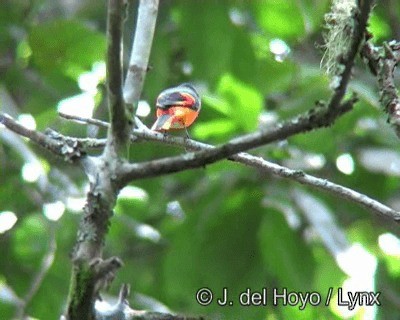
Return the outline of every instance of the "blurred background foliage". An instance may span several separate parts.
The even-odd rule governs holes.
[[[132,307],[209,316],[213,319],[397,319],[400,307],[400,234],[398,226],[342,199],[226,161],[205,168],[134,182],[121,192],[105,247],[105,256],[118,255],[126,262],[105,298],[115,297],[122,282],[132,284]],[[189,80],[199,88],[203,101],[201,116],[190,129],[191,138],[213,144],[221,143],[238,135],[273,126],[314,106],[316,101],[330,99],[329,80],[320,68],[324,14],[330,10],[330,0],[202,1],[176,1],[162,0],[151,57],[139,114],[148,126],[154,121],[154,101],[160,90]],[[105,99],[105,1],[73,0],[2,0],[0,8],[0,111],[10,114],[26,125],[41,130],[51,128],[72,136],[105,137],[105,131],[58,118],[57,110],[108,120]],[[0,313],[3,319],[12,318],[29,292],[33,282],[43,270],[43,281],[26,307],[26,314],[39,319],[56,319],[64,309],[69,285],[70,258],[88,184],[80,169],[65,163],[0,127]],[[340,118],[332,127],[297,136],[253,150],[254,155],[348,186],[399,209],[400,156],[397,138],[387,123],[379,105],[375,79],[359,61],[349,88],[361,97],[353,111]],[[303,310],[293,306],[265,307],[218,306],[215,302],[204,308],[195,300],[196,290],[208,286],[219,298],[225,286],[233,300],[248,288],[260,292],[262,288],[320,293],[323,304]],[[371,18],[369,28],[377,44],[399,37],[400,3],[388,0],[379,2]],[[334,295],[328,308],[324,303],[329,287],[346,287],[353,291],[381,291],[381,308],[337,308]],[[185,153],[184,149],[148,142],[131,145],[130,161],[141,161]],[[128,60],[137,3],[129,0],[130,15],[126,19],[124,59]]]

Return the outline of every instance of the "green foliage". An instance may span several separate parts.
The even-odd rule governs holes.
[[[120,283],[131,283],[133,307],[152,309],[162,305],[182,314],[206,315],[213,319],[341,319],[332,306],[308,306],[303,311],[297,306],[272,306],[272,289],[300,292],[318,292],[324,300],[329,289],[341,287],[348,277],[321,239],[328,235],[316,233],[292,196],[294,182],[275,178],[248,167],[227,160],[206,167],[135,182],[119,197],[104,249],[104,256],[120,256],[126,265],[118,272],[109,294],[116,297]],[[327,78],[319,67],[322,54],[315,44],[321,42],[324,17],[330,5],[328,0],[190,1],[161,1],[155,37],[142,98],[150,103],[152,112],[142,120],[150,126],[154,119],[154,103],[159,91],[188,80],[198,86],[202,99],[202,110],[196,123],[188,129],[192,138],[209,143],[217,144],[261,128],[266,130],[313,107],[316,101],[328,101],[332,93]],[[32,114],[40,131],[51,128],[72,136],[105,138],[106,130],[101,129],[97,134],[90,126],[60,120],[56,113],[59,102],[69,97],[88,93],[81,77],[82,73],[94,73],[96,62],[104,60],[106,47],[104,1],[76,1],[76,8],[61,1],[39,0],[30,1],[6,0],[0,7],[0,112]],[[54,232],[57,247],[53,261],[42,282],[26,309],[27,315],[41,319],[57,319],[65,308],[71,272],[70,254],[73,249],[81,213],[71,205],[72,200],[85,196],[87,181],[80,169],[60,162],[44,151],[22,140],[7,141],[0,127],[0,214],[4,211],[13,211],[19,220],[10,230],[0,234],[0,285],[6,284],[20,299],[26,295],[40,269]],[[397,202],[399,183],[399,162],[386,160],[390,150],[398,155],[398,140],[381,112],[375,82],[363,64],[357,64],[349,90],[358,93],[360,101],[351,112],[340,118],[333,126],[293,137],[252,151],[255,155],[336,182],[394,206]],[[399,255],[386,253],[378,242],[384,232],[399,236],[398,226],[369,214],[366,209],[328,194],[304,188],[328,208],[349,245],[358,243],[376,257],[378,265],[374,290],[390,293],[381,295],[383,308],[376,309],[378,319],[392,319],[398,317],[398,304],[390,298],[400,295]],[[369,29],[378,43],[396,37],[393,21],[399,20],[399,3],[392,1],[396,12],[378,4],[370,21]],[[138,162],[185,153],[184,149],[143,141],[130,146],[130,160]],[[38,182],[27,182],[22,178],[21,169],[29,160],[22,156],[17,142],[27,145],[38,160],[44,163],[48,181],[47,188]],[[94,117],[107,120],[105,80],[102,74],[93,87]],[[268,306],[239,306],[238,298],[248,287],[253,292],[268,291]],[[68,207],[57,222],[50,221],[43,213],[43,204],[60,200]],[[196,303],[196,292],[204,286],[214,291],[214,300],[208,307]],[[346,175],[335,162],[341,154],[349,154],[354,164],[354,172]],[[0,314],[12,319],[17,306],[0,295]],[[129,53],[134,20],[131,16],[125,23],[125,56]],[[222,307],[215,302],[221,296],[226,287],[234,305]],[[279,56],[270,46],[273,39],[283,41],[287,51]],[[386,166],[362,155],[371,148]],[[88,107],[78,103],[78,110]]]
[[[96,31],[90,29],[80,22],[76,21],[70,21],[56,20],[35,26],[31,30],[29,36],[29,42],[32,52],[33,62],[41,72],[51,74],[59,75],[60,73],[64,76],[77,80],[81,73],[90,69],[93,63],[105,59],[105,39],[104,35]],[[54,34],[63,35],[58,37]]]

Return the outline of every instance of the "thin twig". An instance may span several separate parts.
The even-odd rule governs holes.
[[[110,127],[110,124],[107,122],[101,120],[90,118],[84,118],[79,116],[66,114],[61,112],[58,112],[59,116],[63,118],[68,120],[72,120],[76,122],[81,123],[91,124],[95,125],[99,127],[108,128]]]

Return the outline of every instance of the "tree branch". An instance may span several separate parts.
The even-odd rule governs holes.
[[[380,94],[380,101],[385,111],[388,115],[388,121],[393,126],[398,137],[400,137],[400,98],[395,84],[394,77],[396,67],[400,60],[400,42],[394,42],[386,43],[381,47],[375,47],[368,41],[363,47],[361,54],[366,59],[371,70],[377,77]]]
[[[53,130],[49,134],[45,134],[34,130],[28,129],[17,122],[12,118],[8,115],[4,114],[0,114],[0,123],[2,124],[10,130],[20,135],[29,139],[33,142],[42,147],[48,150],[54,154],[61,157],[66,161],[70,162],[74,162],[80,158],[83,154],[81,149],[81,145],[75,140],[69,140],[71,141],[61,139],[63,136],[59,134],[55,135]]]
[[[159,0],[140,0],[136,29],[130,60],[123,91],[125,103],[128,105],[129,115],[135,115],[135,109],[140,98],[143,86],[145,75],[147,71],[149,58],[153,39],[157,16]]]
[[[365,33],[368,21],[369,16],[372,6],[373,0],[364,0],[362,1],[358,1],[358,11],[353,12],[353,17],[354,27],[351,42],[348,50],[343,57],[337,57],[340,61],[343,67],[343,72],[339,75],[340,79],[339,85],[335,89],[335,93],[330,102],[329,107],[332,111],[332,116],[334,116],[336,111],[335,110],[339,107],[342,100],[346,92],[348,84],[350,80],[355,59],[360,49],[361,44],[365,37]]]
[[[118,258],[102,259],[104,242],[113,212],[120,186],[116,180],[117,172],[121,162],[121,148],[128,140],[133,122],[130,118],[133,113],[131,109],[126,111],[122,93],[121,46],[122,26],[122,0],[108,0],[107,32],[108,43],[107,66],[107,77],[108,99],[110,118],[110,127],[108,131],[107,143],[103,153],[100,157],[86,157],[82,163],[90,182],[90,189],[87,195],[87,202],[84,208],[84,214],[79,227],[75,249],[73,256],[74,264],[67,311],[69,320],[88,319],[92,320],[96,318],[94,306],[99,292],[113,278],[115,271],[123,264]],[[140,95],[149,56],[156,17],[158,1],[142,0],[139,6],[139,15],[133,49],[133,62],[129,69],[135,78],[129,84],[135,94],[134,101],[128,101],[132,104],[136,104]],[[149,24],[153,27],[149,29]]]
[[[400,213],[381,203],[367,196],[349,188],[336,184],[325,179],[318,178],[298,170],[294,170],[265,160],[262,158],[251,155],[247,153],[241,153],[231,156],[229,160],[241,163],[258,169],[266,173],[272,174],[276,176],[293,180],[320,190],[323,190],[331,194],[360,205],[374,213],[394,220],[400,223]],[[172,137],[169,136],[165,137],[159,133],[150,134],[150,132],[139,134],[143,138],[161,141],[168,144],[182,146],[188,149],[195,150],[208,150],[216,148],[210,145],[182,138]]]
[[[122,95],[122,67],[121,63],[122,41],[122,4],[123,0],[109,0],[108,3],[107,28],[107,38],[108,42],[107,55],[107,73],[108,105],[111,125],[108,139],[110,144],[116,144],[117,148],[127,140],[129,128]]]
[[[229,160],[244,164],[248,166],[256,168],[266,173],[296,181],[302,184],[310,186],[316,189],[325,191],[333,195],[352,202],[363,207],[376,214],[400,222],[400,213],[381,203],[371,198],[352,189],[334,183],[327,180],[310,175],[298,170],[294,170],[265,160],[261,158],[243,152],[241,153],[232,155]],[[142,129],[133,129],[132,134],[142,139],[154,141],[161,143],[182,147],[186,150],[200,151],[201,150],[211,150],[217,147],[189,139],[162,134],[142,127]],[[96,122],[99,120],[91,119],[79,118],[78,121],[89,123],[96,123],[102,126],[107,126],[107,122]],[[186,154],[180,157],[185,158]]]
[[[200,167],[210,164],[229,157],[237,153],[248,150],[276,141],[285,139],[295,134],[311,131],[313,129],[328,126],[339,116],[350,110],[356,101],[355,96],[336,108],[334,117],[326,106],[318,107],[299,117],[288,121],[275,129],[268,131],[262,130],[233,139],[227,143],[214,148],[185,154],[180,156],[171,157],[134,164],[124,163],[119,169],[117,181],[123,186],[133,180],[162,175]]]

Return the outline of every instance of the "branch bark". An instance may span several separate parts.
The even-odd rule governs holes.
[[[75,249],[73,255],[73,267],[67,313],[69,320],[82,319],[96,319],[96,313],[94,307],[99,291],[112,280],[117,269],[122,266],[122,262],[117,258],[102,259],[103,246],[113,212],[120,186],[116,179],[118,169],[123,161],[122,148],[128,140],[133,122],[131,118],[133,113],[129,108],[126,109],[122,93],[121,45],[122,35],[122,8],[123,0],[108,0],[107,30],[108,45],[107,60],[107,73],[108,105],[110,116],[110,124],[107,139],[107,143],[103,153],[100,157],[84,157],[81,162],[90,182],[90,189],[87,195],[87,202],[84,208],[84,215],[79,227]],[[133,63],[129,69],[128,75],[133,74],[133,81],[127,81],[134,94],[129,102],[132,104],[136,104],[140,96],[149,57],[156,18],[158,1],[141,0],[139,7],[139,15],[133,49]]]
[[[122,95],[122,68],[121,64],[122,40],[122,4],[123,0],[109,0],[108,3],[107,28],[107,38],[108,42],[107,59],[107,74],[108,104],[111,127],[108,136],[108,148],[115,148],[115,151],[119,151],[120,147],[127,141],[129,133],[129,123]]]
[[[0,114],[0,124],[2,124],[10,130],[20,135],[29,139],[33,142],[54,154],[55,155],[61,157],[68,162],[76,162],[82,155],[82,149],[80,144],[75,140],[62,140],[63,136],[50,130],[48,135],[34,130],[29,129],[21,125],[8,115],[6,114]]]
[[[143,86],[145,75],[147,71],[149,58],[155,29],[159,0],[140,0],[136,30],[126,78],[123,91],[125,103],[128,105],[129,114],[134,115],[137,104],[140,98]]]

